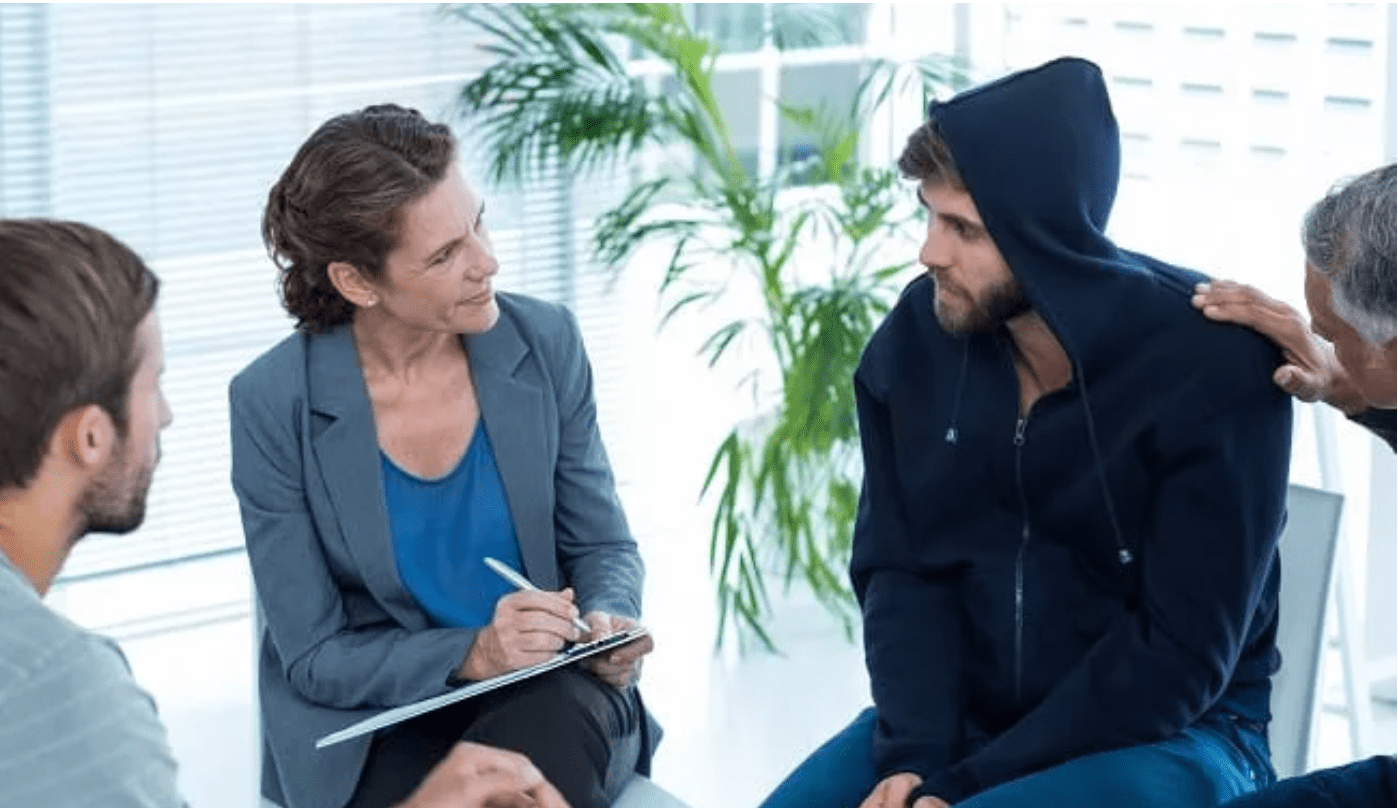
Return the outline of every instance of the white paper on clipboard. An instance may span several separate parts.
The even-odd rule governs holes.
[[[403,721],[493,690],[558,668],[586,658],[627,644],[648,634],[645,627],[636,627],[603,638],[594,642],[577,645],[547,661],[486,680],[479,681],[438,696],[388,710],[321,738],[316,743],[317,750]]]

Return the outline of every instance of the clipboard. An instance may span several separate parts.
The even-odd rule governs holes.
[[[546,661],[502,675],[458,688],[441,695],[400,707],[387,710],[343,729],[325,736],[316,741],[315,748],[320,749],[380,729],[385,728],[440,708],[567,665],[580,660],[626,645],[648,634],[648,628],[636,627],[587,643],[576,645]]]

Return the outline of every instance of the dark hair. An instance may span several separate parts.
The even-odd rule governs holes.
[[[0,489],[27,486],[40,467],[55,429],[63,416],[75,408],[96,404],[111,416],[121,437],[126,434],[130,385],[141,358],[135,348],[137,327],[153,308],[158,292],[158,279],[131,249],[105,232],[81,223],[35,220],[0,220]]]
[[[898,168],[906,178],[927,181],[943,182],[958,190],[966,190],[949,147],[935,120],[929,119],[917,128],[909,137],[904,149],[897,162]]]
[[[302,146],[270,192],[262,224],[264,244],[279,270],[283,305],[303,331],[320,332],[351,318],[355,307],[330,282],[327,265],[337,261],[349,263],[373,279],[381,276],[386,256],[397,244],[397,212],[406,204],[426,194],[443,177],[456,155],[456,141],[447,125],[429,122],[417,111],[386,103],[335,117],[321,125]]]
[[[1302,238],[1307,261],[1316,271],[1330,278],[1334,311],[1353,327],[1370,345],[1381,346],[1395,338],[1398,285],[1395,280],[1395,164],[1390,164],[1336,185],[1307,212],[1302,229]]]

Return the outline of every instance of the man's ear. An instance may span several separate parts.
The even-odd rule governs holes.
[[[82,469],[93,470],[103,467],[111,457],[117,442],[116,426],[109,413],[94,403],[70,410],[60,421],[52,439],[50,449],[53,454]]]
[[[350,263],[337,261],[328,264],[327,273],[330,281],[344,298],[356,306],[364,308],[371,307],[378,302],[378,294],[366,276],[356,267]]]

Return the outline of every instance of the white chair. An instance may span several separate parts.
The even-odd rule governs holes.
[[[628,783],[611,808],[689,808],[686,804],[643,776],[636,775]],[[254,783],[261,784],[260,768],[263,743],[260,730],[260,709],[256,695],[257,671],[254,663],[253,677],[254,695],[254,716],[258,723],[259,729],[255,734],[258,744],[253,758],[260,771],[255,772]],[[254,649],[260,649],[263,633],[263,613],[255,591],[252,596],[253,611]],[[275,803],[264,798],[260,802],[261,808],[283,808]]]
[[[1327,607],[1343,497],[1339,494],[1291,484],[1287,499],[1288,519],[1280,540],[1281,573],[1280,614],[1277,643],[1282,656],[1282,668],[1273,678],[1272,713],[1269,735],[1273,764],[1280,778],[1307,772],[1312,740],[1312,729],[1319,706],[1317,696]]]
[[[658,786],[647,778],[637,775],[631,780],[613,805],[613,808],[688,808],[688,806],[673,795]]]

